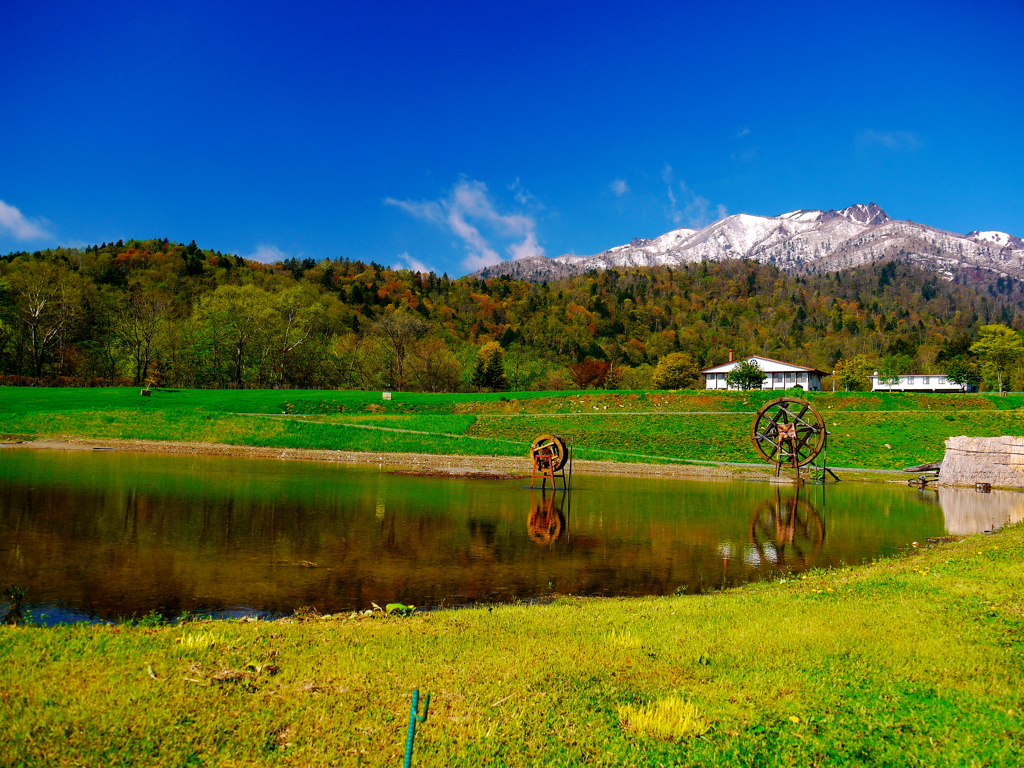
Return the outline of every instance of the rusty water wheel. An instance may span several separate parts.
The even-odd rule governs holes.
[[[779,467],[801,467],[813,461],[825,446],[827,433],[824,420],[818,411],[807,401],[790,397],[782,397],[769,402],[758,411],[751,429],[751,436],[755,449],[764,460]]]
[[[535,439],[531,447],[531,455],[536,465],[538,457],[545,454],[549,454],[551,458],[551,471],[559,471],[566,463],[568,456],[568,451],[565,441],[560,437],[556,435],[546,434],[542,434]]]

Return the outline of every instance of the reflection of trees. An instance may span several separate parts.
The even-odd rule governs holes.
[[[569,494],[565,492],[553,492],[549,495],[543,489],[538,496],[531,488],[531,509],[528,520],[528,529],[531,540],[539,544],[550,544],[559,539],[565,529],[565,519],[562,513],[562,509]]]
[[[825,525],[820,513],[809,501],[800,498],[799,491],[791,496],[784,497],[780,489],[776,489],[775,499],[766,501],[755,510],[750,523],[750,538],[761,563],[802,569],[808,567],[820,552],[825,538]]]

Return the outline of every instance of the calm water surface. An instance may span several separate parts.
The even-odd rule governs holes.
[[[158,611],[169,618],[188,611],[228,615],[255,613],[280,616],[306,605],[328,614],[399,601],[423,607],[532,599],[555,593],[590,595],[640,595],[706,591],[811,568],[862,562],[930,537],[987,530],[1024,519],[1024,495],[953,490],[922,492],[899,485],[840,484],[802,489],[739,481],[709,483],[577,476],[572,495],[522,489],[522,482],[415,477],[365,467],[216,457],[185,457],[109,452],[2,449],[0,453],[0,585],[14,584],[29,589],[27,603],[37,621],[112,620]]]

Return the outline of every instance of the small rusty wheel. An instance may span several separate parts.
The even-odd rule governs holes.
[[[564,521],[561,511],[554,508],[554,494],[550,500],[543,499],[532,507],[528,522],[528,532],[531,539],[538,544],[550,544],[559,539],[562,533]]]
[[[827,433],[824,420],[818,411],[808,402],[797,398],[783,397],[771,401],[759,410],[752,426],[751,436],[755,449],[764,460],[778,466],[801,467],[813,461],[825,446]]]
[[[531,456],[537,469],[547,468],[546,463],[543,467],[537,462],[550,460],[550,471],[559,471],[565,464],[568,457],[568,451],[565,441],[557,435],[543,434],[535,439],[531,447]]]

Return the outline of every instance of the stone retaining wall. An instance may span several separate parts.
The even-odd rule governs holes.
[[[948,485],[973,485],[977,483],[989,483],[993,486],[1016,488],[1024,488],[1024,437],[1008,436],[985,438],[959,436],[946,439],[946,449],[939,474],[938,483]]]

